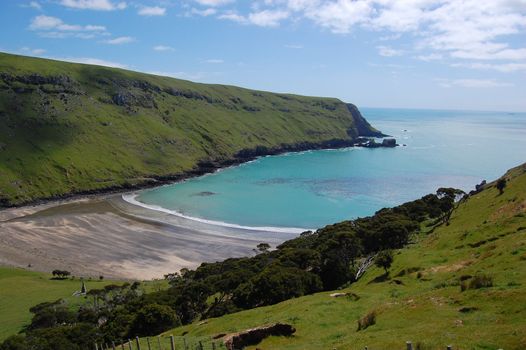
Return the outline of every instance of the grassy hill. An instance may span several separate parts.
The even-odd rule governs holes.
[[[256,346],[261,349],[363,349],[366,345],[370,349],[403,349],[408,339],[419,349],[445,349],[446,345],[452,344],[454,349],[526,349],[526,164],[509,171],[505,176],[509,181],[502,196],[491,183],[481,192],[462,202],[453,214],[449,226],[440,226],[434,230],[425,226],[411,245],[397,252],[388,279],[380,268],[373,267],[356,283],[340,291],[355,293],[360,299],[349,297],[333,298],[326,292],[294,299],[271,306],[249,310],[177,328],[162,335],[185,335],[191,339],[208,339],[217,334],[228,333],[275,322],[285,322],[293,325],[298,331],[291,337],[271,337]],[[357,332],[357,320],[373,311],[376,313],[376,324]],[[492,282],[492,286],[478,288],[482,276]]]
[[[179,176],[194,172],[202,172],[221,165],[239,161],[257,154],[286,150],[347,145],[359,136],[381,135],[364,120],[355,106],[346,104],[336,99],[309,97],[249,90],[231,86],[199,84],[181,80],[104,67],[70,63],[0,53],[0,205],[17,205],[40,198],[46,198],[74,193],[130,186]]]
[[[31,319],[31,314],[28,309],[38,303],[52,301],[59,299],[64,299],[73,307],[84,302],[84,298],[72,296],[74,292],[80,290],[81,284],[79,279],[52,280],[51,275],[47,274],[19,269],[4,267],[0,267],[0,342],[9,336],[18,333]],[[102,288],[103,286],[116,282],[110,281],[98,281],[86,281],[87,289],[96,288]]]
[[[0,267],[0,343],[6,338],[23,330],[24,326],[29,325],[32,315],[28,309],[40,303],[54,301],[60,299],[64,299],[71,308],[75,308],[87,302],[84,297],[73,296],[73,293],[81,289],[81,282],[79,278],[62,280],[52,279],[52,275],[44,273],[30,271],[22,269],[7,267]],[[146,293],[163,289],[168,288],[168,283],[162,280],[141,281],[141,290]],[[123,281],[101,280],[84,280],[88,291],[92,289],[100,289],[113,284],[121,285]]]

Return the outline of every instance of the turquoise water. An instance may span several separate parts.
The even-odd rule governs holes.
[[[454,187],[470,190],[483,179],[492,180],[504,173],[507,169],[526,162],[526,113],[472,112],[362,108],[362,114],[377,128],[395,137],[399,143],[408,145],[391,149],[369,149],[357,148],[303,152],[261,158],[255,161],[187,181],[142,192],[137,198],[140,202],[173,210],[188,216],[247,226],[261,226],[315,228],[346,219],[370,215],[383,207],[396,205],[434,191],[439,187]]]

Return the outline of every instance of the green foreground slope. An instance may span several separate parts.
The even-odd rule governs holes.
[[[81,289],[81,281],[78,279],[53,280],[51,275],[14,268],[4,267],[0,267],[0,342],[6,338],[21,331],[25,325],[29,324],[32,316],[29,309],[39,303],[53,301],[59,299],[64,299],[73,307],[85,302],[83,297],[74,297],[72,294]],[[101,288],[109,284],[116,283],[111,281],[91,281],[86,281],[86,285],[89,289],[94,288]]]
[[[445,349],[446,345],[453,344],[455,349],[526,349],[526,164],[508,172],[505,177],[509,180],[502,196],[493,185],[462,202],[452,216],[450,226],[441,226],[433,230],[426,226],[409,247],[397,251],[389,278],[383,278],[383,270],[372,268],[356,283],[340,292],[351,292],[359,296],[359,300],[347,297],[334,298],[327,292],[290,300],[276,305],[241,312],[175,329],[164,334],[182,335],[187,333],[187,337],[207,337],[223,333],[228,333],[275,322],[285,322],[293,325],[298,330],[293,337],[271,337],[256,346],[261,349],[363,349],[366,345],[370,349],[403,349],[406,341],[410,340],[421,349]],[[475,277],[484,275],[493,280],[493,286],[461,291],[461,278],[467,283]],[[372,311],[376,312],[376,324],[357,332],[357,320]]]
[[[162,179],[242,160],[238,152],[259,148],[259,152],[344,145],[361,136],[380,135],[361,116],[356,107],[331,98],[318,98],[256,91],[230,86],[201,84],[170,78],[145,74],[118,69],[19,56],[0,53],[0,205],[20,204],[39,198],[46,198],[72,193],[135,185],[147,182],[153,178]],[[245,156],[255,154],[245,151]]]

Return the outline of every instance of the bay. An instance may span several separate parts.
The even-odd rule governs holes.
[[[260,158],[254,161],[179,183],[143,191],[135,199],[145,204],[160,207],[191,217],[232,224],[255,227],[295,227],[312,229],[343,220],[370,215],[379,209],[403,203],[433,192],[439,187],[454,187],[469,191],[484,179],[493,180],[510,168],[526,161],[526,113],[361,108],[362,114],[376,128],[396,138],[399,144],[406,144],[393,149],[382,148],[374,149],[355,148],[301,152]]]

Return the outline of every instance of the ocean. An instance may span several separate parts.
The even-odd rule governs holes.
[[[510,168],[526,162],[526,113],[398,109],[361,108],[362,115],[376,128],[396,138],[401,146],[393,149],[383,148],[374,149],[354,148],[300,152],[260,158],[254,161],[179,183],[142,191],[134,198],[146,205],[163,208],[178,215],[235,226],[315,229],[338,221],[371,215],[379,209],[400,204],[434,192],[440,187],[455,187],[468,191],[483,180],[493,180]]]

